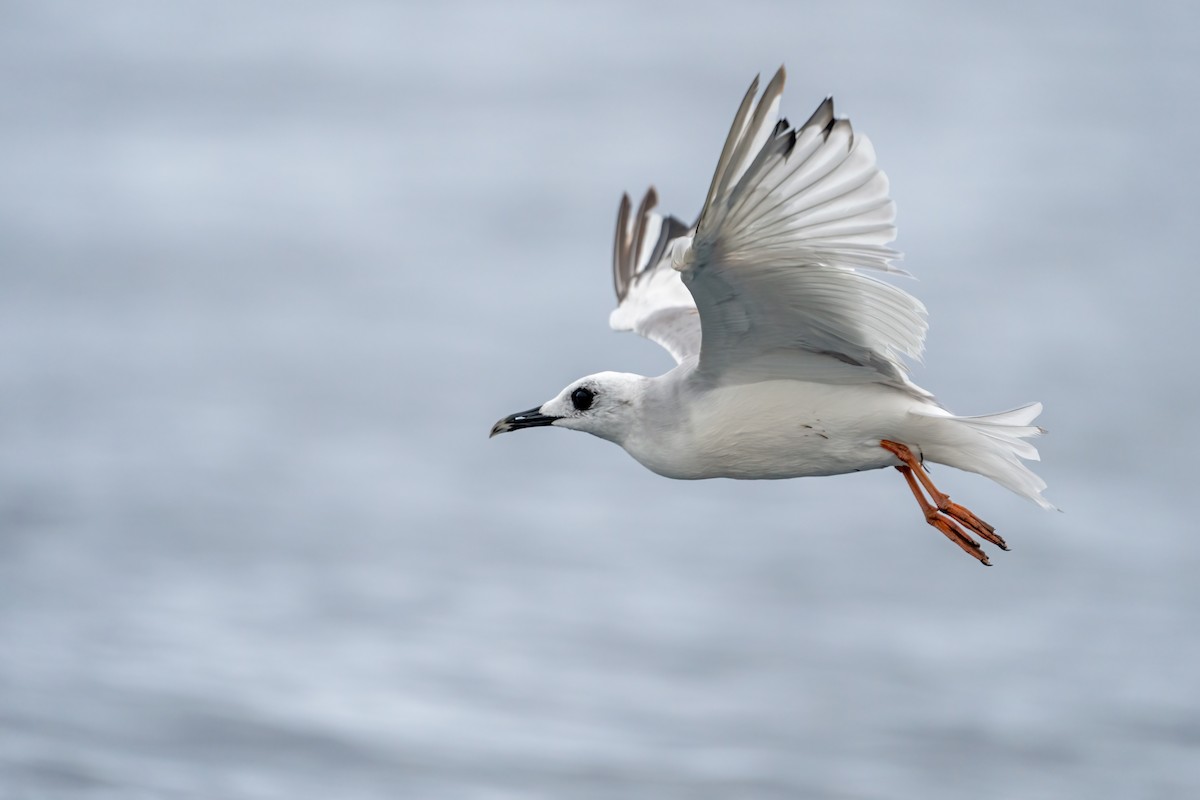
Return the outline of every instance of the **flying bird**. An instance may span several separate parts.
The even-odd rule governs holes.
[[[1029,439],[1045,431],[1033,423],[1042,409],[1040,402],[985,416],[954,416],[909,378],[904,358],[920,358],[927,326],[925,307],[915,297],[870,273],[908,274],[894,266],[895,208],[870,140],[834,114],[832,98],[826,98],[804,124],[794,127],[777,115],[786,75],[782,66],[759,97],[757,77],[739,106],[698,219],[693,225],[656,213],[657,195],[651,186],[634,212],[627,194],[618,207],[612,272],[618,305],[609,318],[612,329],[634,331],[666,348],[678,365],[659,377],[605,371],[576,380],[549,401],[496,422],[490,435],[548,425],[586,432],[618,444],[649,470],[674,479],[776,479],[828,475],[896,467],[916,499],[927,522],[983,565],[991,564],[975,535],[1005,550],[1009,548],[993,527],[936,487],[923,466],[928,461],[980,474],[1050,510],[1054,508],[1042,495],[1046,483],[1021,462],[1039,458]]]

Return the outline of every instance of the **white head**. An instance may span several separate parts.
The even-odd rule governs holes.
[[[645,377],[628,373],[602,372],[582,378],[568,385],[554,398],[538,407],[506,417],[495,424],[490,435],[526,428],[552,425],[586,432],[620,444],[633,425],[639,412]]]

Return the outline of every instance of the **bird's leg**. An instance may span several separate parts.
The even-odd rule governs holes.
[[[978,560],[985,565],[991,565],[979,542],[968,535],[953,519],[941,515],[938,509],[926,499],[913,475],[913,470],[907,466],[899,466],[895,468],[903,474],[910,488],[920,505],[928,523],[935,527],[965,552]]]
[[[939,491],[928,476],[920,462],[906,445],[882,439],[881,446],[893,454],[905,464],[898,468],[903,474],[926,515],[927,521],[951,538],[958,542],[939,522],[958,523],[1004,550],[1009,549],[1002,537],[995,533],[994,528],[966,508],[951,501],[948,495]],[[931,507],[919,490],[917,479],[933,500],[935,507]],[[958,532],[965,535],[960,525],[953,525]],[[980,559],[985,564],[989,563],[985,557]],[[966,550],[974,556],[973,550]]]
[[[949,496],[937,489],[919,461],[907,446],[886,440],[881,440],[881,446],[895,455],[909,467],[933,500],[939,511],[951,517],[982,537],[1005,550],[1009,549],[1003,539],[995,533],[995,529],[968,509],[950,500]]]

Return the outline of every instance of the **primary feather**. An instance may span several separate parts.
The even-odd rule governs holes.
[[[834,118],[832,100],[826,99],[803,126],[794,128],[776,117],[786,75],[781,67],[757,101],[757,79],[741,103],[719,159],[702,212],[694,228],[652,212],[658,198],[652,188],[632,219],[628,198],[622,199],[613,264],[619,304],[609,321],[615,329],[636,331],[667,348],[678,361],[698,353],[701,371],[719,382],[787,378],[839,383],[881,381],[927,396],[907,379],[904,357],[920,357],[926,328],[924,305],[903,290],[865,274],[864,270],[900,272],[890,264],[899,255],[887,246],[895,237],[893,204],[869,139],[854,133],[848,121]]]

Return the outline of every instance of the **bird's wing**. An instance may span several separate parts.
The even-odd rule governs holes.
[[[675,264],[698,309],[703,331],[699,372],[717,380],[782,377],[829,382],[884,381],[924,393],[908,381],[903,356],[919,358],[926,329],[924,305],[910,295],[863,272],[867,270],[903,273],[890,264],[900,255],[886,246],[895,238],[894,211],[885,174],[877,167],[874,149],[866,137],[854,134],[848,121],[834,118],[832,99],[826,99],[807,122],[797,128],[776,117],[786,75],[782,66],[756,103],[758,79],[751,86],[736,115],[694,233],[675,246]]]
[[[616,330],[632,330],[664,347],[679,362],[699,353],[701,344],[700,319],[691,295],[684,286],[679,273],[671,267],[672,243],[689,233],[688,226],[673,216],[663,217],[653,211],[658,197],[652,186],[647,192],[632,219],[630,197],[624,194],[619,208],[614,245],[613,264],[614,285],[619,304],[610,316],[610,326]]]

